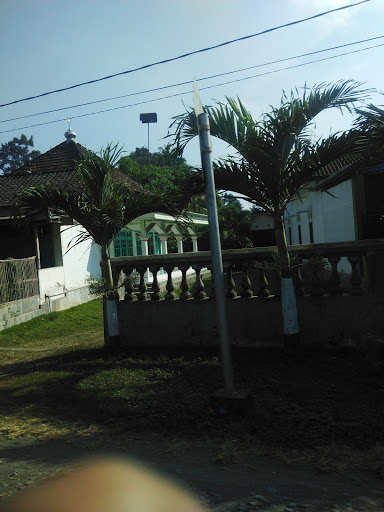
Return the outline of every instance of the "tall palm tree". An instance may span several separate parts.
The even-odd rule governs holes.
[[[109,251],[109,246],[122,228],[137,217],[146,213],[157,211],[175,213],[176,206],[164,196],[162,197],[151,194],[115,169],[122,151],[116,146],[109,145],[101,151],[99,156],[89,151],[84,159],[76,163],[76,167],[81,185],[75,187],[71,183],[67,187],[59,188],[53,183],[32,188],[25,191],[18,197],[17,218],[30,220],[35,212],[44,208],[54,209],[64,213],[86,229],[72,239],[72,246],[76,245],[87,240],[92,240],[99,245],[101,252],[101,272],[106,291],[112,291],[113,283]],[[103,303],[105,346],[111,348],[118,341],[109,336],[107,317],[107,308],[113,303],[104,296]]]
[[[213,107],[204,107],[210,118],[211,134],[227,143],[236,151],[236,155],[214,162],[216,189],[232,191],[241,194],[247,200],[259,208],[273,215],[282,282],[282,304],[285,340],[287,347],[297,346],[300,341],[296,302],[292,280],[290,262],[284,227],[283,216],[287,204],[294,193],[298,191],[303,184],[311,179],[315,170],[352,149],[354,138],[353,133],[330,136],[327,140],[314,141],[311,135],[310,125],[318,114],[330,108],[349,109],[349,105],[365,97],[368,91],[360,89],[361,84],[351,81],[345,81],[309,89],[305,88],[301,97],[296,89],[288,96],[283,94],[280,106],[263,115],[259,121],[255,120],[239,99],[227,98],[228,104],[219,103]],[[196,116],[192,110],[175,118],[171,128],[175,150],[181,153],[189,141],[198,134]],[[198,190],[199,174],[190,185],[191,190]]]

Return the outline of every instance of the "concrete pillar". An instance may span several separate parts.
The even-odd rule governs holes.
[[[310,233],[309,226],[310,218],[312,218],[310,212],[302,212],[301,215],[301,223],[302,243],[305,244],[309,244],[310,242]]]
[[[193,246],[193,252],[198,252],[198,243],[197,245],[198,236],[196,235],[191,235],[191,238]]]
[[[136,237],[137,236],[135,231],[133,229],[132,231],[132,244],[133,252],[133,256],[137,256],[137,252]]]
[[[141,242],[142,255],[145,256],[149,255],[148,246],[148,240],[149,240],[148,236],[146,236],[140,235],[139,238]]]
[[[178,253],[183,253],[183,236],[181,235],[175,235],[175,236],[177,243],[177,247]]]
[[[161,244],[161,254],[165,255],[168,254],[167,242],[168,236],[166,235],[159,235],[159,237]]]

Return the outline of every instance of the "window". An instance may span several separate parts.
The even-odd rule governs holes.
[[[133,249],[132,232],[123,230],[122,229],[114,240],[114,249],[115,257],[133,256]]]
[[[299,223],[298,228],[299,245],[300,244],[302,244],[302,235],[301,230],[301,226]]]
[[[40,262],[41,268],[49,268],[63,265],[61,246],[61,241],[60,226],[57,224],[45,224],[37,227],[39,240],[40,256]]]
[[[292,245],[292,234],[291,227],[289,227],[289,245]]]

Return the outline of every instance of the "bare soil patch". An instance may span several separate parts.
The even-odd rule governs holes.
[[[220,446],[215,443],[188,442],[182,445],[153,436],[131,435],[108,441],[89,439],[85,442],[68,444],[62,441],[39,442],[32,438],[10,440],[0,435],[0,488],[1,500],[47,476],[56,472],[65,465],[70,465],[82,458],[105,454],[114,454],[137,458],[152,468],[164,473],[191,490],[211,509],[217,511],[287,511],[338,511],[345,512],[354,510],[379,512],[384,507],[384,492],[382,479],[368,472],[346,472],[341,475],[318,472],[302,466],[289,466],[273,459],[256,455],[250,451],[240,453],[237,462],[232,464],[217,464],[213,461]]]

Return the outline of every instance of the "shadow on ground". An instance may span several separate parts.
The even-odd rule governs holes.
[[[210,395],[222,385],[222,370],[217,353],[202,351],[174,352],[138,351],[109,356],[99,349],[78,351],[44,357],[3,367],[0,382],[0,415],[4,417],[17,416],[23,411],[31,417],[52,423],[58,422],[67,426],[67,433],[75,435],[80,421],[85,428],[93,426],[98,430],[115,433],[131,431],[201,439],[218,438],[243,441],[253,446],[280,447],[299,450],[342,446],[367,450],[384,442],[384,376],[367,365],[358,354],[348,351],[319,352],[309,351],[298,357],[288,356],[278,351],[239,351],[234,353],[234,371],[237,389],[250,389],[251,400],[242,414],[228,412],[210,399]]]

